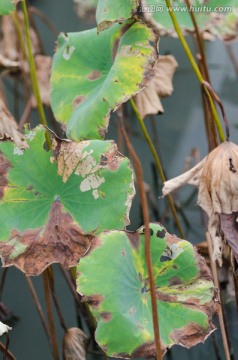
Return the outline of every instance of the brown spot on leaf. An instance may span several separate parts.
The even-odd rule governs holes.
[[[74,108],[75,108],[84,102],[87,98],[86,96],[80,95],[81,96],[76,96],[74,99],[72,104]]]
[[[7,178],[7,174],[10,167],[10,163],[2,153],[0,151],[0,199],[2,199],[4,194],[4,190],[8,183]]]
[[[156,298],[161,301],[166,302],[177,302],[177,298],[178,297],[174,296],[164,293],[157,291],[156,292]]]
[[[88,303],[88,304],[94,308],[98,309],[100,306],[100,305],[104,300],[104,296],[100,294],[95,294],[93,295],[87,296],[83,296],[83,301]]]
[[[175,276],[174,276],[170,278],[169,281],[169,286],[178,285],[179,285],[183,283],[179,277]]]
[[[125,257],[126,255],[126,253],[123,249],[121,252],[121,255]]]
[[[165,229],[161,229],[163,230],[158,230],[156,236],[159,238],[164,238],[166,233]]]
[[[112,314],[109,312],[103,312],[102,314],[101,312],[101,317],[103,322],[109,322],[112,318]]]
[[[156,355],[155,345],[154,342],[152,342],[144,344],[136,349],[133,353],[131,357],[133,358],[142,357],[144,358],[155,357]],[[166,348],[162,343],[161,345],[161,349],[163,354],[165,353]]]
[[[209,335],[212,330],[214,330],[214,326],[210,329],[205,329],[195,323],[190,323],[190,324],[182,328],[174,330],[170,336],[171,339],[177,344],[181,344],[187,348],[189,348],[199,343],[204,341],[207,336]]]
[[[53,263],[59,263],[68,268],[76,265],[81,257],[88,249],[93,236],[83,234],[81,228],[76,224],[71,216],[63,210],[61,203],[55,200],[49,213],[49,219],[47,225],[38,228],[22,232],[15,230],[12,231],[11,236],[8,242],[0,244],[0,250],[2,254],[3,262],[4,266],[16,266],[29,276],[34,276],[38,275],[49,265]]]
[[[136,231],[134,232],[129,232],[129,230],[126,234],[133,248],[137,250],[139,249],[139,235]]]
[[[101,72],[96,70],[93,70],[88,76],[87,78],[90,80],[93,80],[91,81],[99,79],[101,76]]]

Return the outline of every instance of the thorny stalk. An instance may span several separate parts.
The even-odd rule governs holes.
[[[43,273],[43,277],[44,289],[46,304],[47,314],[50,332],[50,336],[52,345],[53,355],[54,360],[58,360],[60,359],[59,356],[57,342],[55,328],[53,315],[51,302],[50,289],[49,280],[48,269],[46,269]]]
[[[148,144],[155,161],[162,183],[166,181],[160,159],[158,155],[151,139],[144,123],[143,119],[142,119],[133,99],[130,99],[130,102],[133,109],[135,113],[140,125],[144,136]],[[179,220],[177,212],[171,195],[169,193],[167,196],[170,208],[172,213],[181,238],[185,238],[183,230]]]
[[[47,126],[47,123],[41,98],[38,82],[37,77],[36,68],[33,53],[31,40],[30,35],[30,29],[29,20],[26,2],[22,1],[21,3],[24,16],[24,26],[26,38],[27,47],[28,51],[28,61],[29,65],[32,84],[33,89],[36,100],[40,121],[42,125]],[[51,147],[51,142],[50,137],[48,132],[46,132],[46,142],[49,150]]]
[[[173,23],[175,30],[184,49],[191,64],[195,74],[197,77],[201,86],[204,81],[203,77],[195,60],[186,40],[183,34],[172,7],[171,2],[170,0],[165,0],[167,5],[167,7],[169,10],[169,14]],[[222,142],[226,139],[217,110],[212,98],[207,88],[205,88],[205,92],[208,98],[211,109],[216,125],[219,135],[220,139]]]
[[[150,230],[149,226],[150,220],[149,215],[149,211],[147,199],[143,181],[143,171],[141,163],[131,143],[124,126],[123,122],[121,120],[121,128],[125,141],[127,147],[131,155],[134,162],[137,181],[142,210],[144,222],[145,230],[145,252],[146,262],[149,278],[150,290],[152,306],[153,325],[154,329],[155,343],[156,352],[157,356],[157,360],[162,360],[162,353],[160,341],[159,320],[158,308],[157,306],[156,291],[153,268],[150,250]]]

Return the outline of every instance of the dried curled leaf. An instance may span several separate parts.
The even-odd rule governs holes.
[[[76,5],[76,10],[77,14],[79,17],[85,19],[83,20],[95,21],[95,17],[96,9],[98,2],[98,0],[74,0],[74,1]]]
[[[208,229],[214,244],[214,258],[218,260],[221,265],[222,261],[222,242],[225,238],[232,249],[238,262],[238,228],[237,224],[238,208],[238,146],[230,141],[225,141],[214,150],[202,161],[195,167],[182,175],[175,178],[164,183],[163,192],[163,196],[177,188],[187,183],[191,183],[196,184],[199,188],[198,199],[198,203],[205,211],[209,218]]]
[[[154,68],[155,74],[153,78],[145,88],[145,89],[136,95],[134,99],[140,114],[143,119],[148,115],[163,113],[164,109],[160,100],[162,98],[171,95],[173,91],[173,87],[172,80],[176,69],[178,64],[175,58],[171,54],[166,56],[160,56]]]
[[[77,328],[72,328],[68,329],[64,336],[63,343],[63,360],[86,360],[87,350],[87,346],[88,338],[86,335],[81,329]]]
[[[6,16],[1,19],[2,41],[1,45],[2,55],[8,59],[14,61],[19,61],[20,46],[13,19],[11,16]],[[40,52],[40,41],[37,34],[34,29],[30,26],[30,34],[33,50],[34,55],[39,54]],[[22,12],[17,12],[22,34],[24,36],[23,16]]]
[[[0,94],[0,139],[11,139],[18,147],[22,148],[26,148],[27,146],[27,142],[26,142],[23,134],[18,131],[18,126],[13,117],[8,110]]]
[[[136,232],[112,231],[103,233],[93,239],[90,250],[81,260],[78,267],[77,290],[88,303],[97,322],[96,340],[105,352],[111,357],[129,358],[140,357],[146,358],[155,356],[154,334],[151,307],[151,297],[145,255],[145,247],[144,226]],[[213,330],[212,317],[217,310],[216,293],[210,272],[204,260],[190,243],[170,234],[159,224],[150,224],[151,242],[151,251],[155,280],[157,303],[159,311],[161,346],[163,351],[177,344],[182,345],[188,348],[204,341]]]
[[[113,141],[93,141],[74,143],[54,138],[52,148],[48,153],[44,148],[45,136],[45,130],[41,125],[32,131],[26,130],[26,139],[30,149],[22,150],[9,141],[0,143],[0,251],[4,266],[16,266],[28,275],[38,275],[49,265],[56,262],[66,267],[76,266],[80,258],[88,249],[93,235],[106,229],[123,228],[129,222],[128,215],[134,193],[132,170],[128,159],[119,154]]]

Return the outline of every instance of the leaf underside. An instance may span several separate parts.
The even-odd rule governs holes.
[[[97,321],[96,339],[108,356],[126,358],[155,356],[153,324],[151,309],[151,301],[147,269],[145,261],[144,236],[142,228],[137,232],[112,231],[104,233],[93,239],[90,251],[81,260],[78,267],[77,290],[89,304],[92,312]],[[214,329],[211,319],[216,310],[215,291],[211,276],[203,258],[199,256],[193,246],[188,242],[166,233],[165,229],[158,224],[151,224],[151,252],[155,278],[161,337],[161,345],[163,350],[176,344],[182,345],[188,348],[204,340]]]
[[[4,266],[10,266],[15,265],[28,275],[38,275],[51,263],[57,262],[62,264],[66,267],[75,266],[82,255],[87,251],[94,234],[98,233],[106,229],[123,228],[129,222],[128,213],[134,193],[132,173],[128,159],[121,156],[118,152],[114,142],[97,140],[78,143],[53,139],[53,149],[47,153],[44,149],[45,131],[40,125],[32,131],[26,131],[26,139],[30,149],[24,150],[16,147],[10,142],[0,142],[0,250]]]
[[[103,139],[107,129],[111,111],[116,109],[143,88],[153,76],[153,68],[158,56],[157,51],[150,43],[157,43],[155,36],[151,30],[141,23],[132,24],[128,22],[121,25],[117,24],[97,35],[97,29],[76,33],[63,34],[59,35],[57,50],[53,60],[53,68],[51,80],[52,89],[51,102],[54,113],[57,120],[67,125],[67,137],[75,141],[87,139]]]

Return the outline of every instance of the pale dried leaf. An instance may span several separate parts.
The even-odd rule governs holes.
[[[47,106],[50,106],[50,90],[51,92],[50,83],[50,75],[51,71],[52,59],[50,56],[39,55],[35,55],[35,60],[37,75],[39,86],[41,97],[42,103]],[[32,105],[35,109],[37,106],[36,101],[34,96],[32,96]]]
[[[229,245],[232,249],[236,260],[238,264],[238,212],[234,212],[230,214],[220,214],[220,218],[221,228]]]
[[[160,98],[166,97],[171,95],[173,91],[173,87],[172,80],[176,69],[178,64],[175,58],[171,54],[166,56],[160,56],[155,66],[155,74],[153,78],[144,90],[137,94],[134,99],[141,116],[144,119],[148,115],[150,115],[164,112],[164,109],[161,103]]]
[[[20,42],[16,30],[13,20],[11,16],[4,16],[1,20],[2,40],[1,49],[4,56],[10,60],[14,61],[18,61],[20,59],[19,55],[20,51]],[[34,55],[39,54],[40,52],[40,41],[37,34],[31,26],[30,29],[30,34],[33,50]],[[22,36],[24,40],[24,33],[23,16],[21,12],[18,12],[18,16],[20,24]]]
[[[199,185],[199,183],[203,168],[206,158],[205,158],[190,170],[176,177],[165,182],[162,190],[163,196],[167,195],[178,188],[186,184],[197,186]]]
[[[77,328],[72,328],[68,329],[64,336],[63,343],[63,360],[86,360],[87,350],[87,346],[88,338],[86,335],[81,329]]]
[[[75,4],[76,4],[75,8],[76,8],[77,15],[81,18],[88,21],[95,21],[95,16],[98,0],[74,0]]]
[[[13,117],[8,110],[0,94],[0,139],[11,139],[17,146],[21,148],[25,148],[27,147],[27,143],[25,141],[23,134],[21,134],[18,130],[18,126]]]
[[[11,330],[13,329],[0,321],[0,335],[1,337],[4,333],[8,333],[9,330]]]
[[[13,61],[7,58],[1,54],[0,55],[0,71],[7,69],[13,70],[17,70],[19,68],[20,64],[18,61]]]

